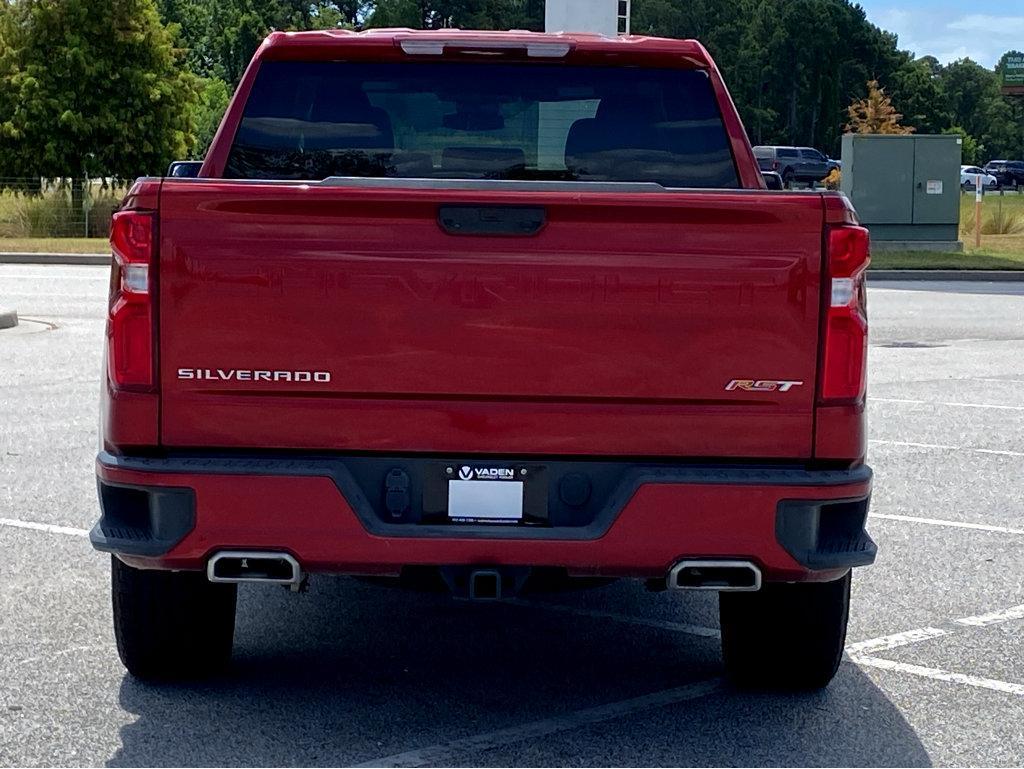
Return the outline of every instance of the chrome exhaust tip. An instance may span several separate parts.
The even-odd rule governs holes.
[[[265,551],[219,551],[210,558],[207,565],[207,577],[210,582],[223,583],[265,583],[286,585],[297,591],[302,582],[303,575],[297,560],[288,553]]]
[[[754,564],[748,561],[730,560],[683,560],[673,566],[667,577],[667,585],[669,589],[686,590],[708,590],[738,592],[753,592],[761,589],[762,577],[760,569]]]

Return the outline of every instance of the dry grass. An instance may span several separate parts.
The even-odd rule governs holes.
[[[105,236],[109,229],[110,217],[119,205],[124,193],[122,189],[103,189],[96,185],[92,188],[88,221],[82,211],[76,211],[72,205],[70,191],[66,186],[49,188],[40,193],[34,194],[12,188],[0,189],[0,238],[72,238]]]
[[[983,243],[988,240],[984,236],[1024,235],[1024,195],[1018,194],[999,195],[993,192],[984,196],[982,207],[981,232],[983,237]],[[973,195],[964,195],[961,200],[961,237],[966,242],[974,243],[975,223],[975,200]]]

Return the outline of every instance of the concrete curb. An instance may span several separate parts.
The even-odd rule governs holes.
[[[72,265],[99,265],[106,266],[110,264],[111,258],[108,254],[78,254],[56,253],[9,253],[0,253],[0,263],[19,264],[49,264]]]
[[[17,312],[13,310],[0,310],[0,330],[12,328],[16,327],[18,324],[18,319]]]
[[[869,270],[867,274],[869,282],[876,281],[952,281],[975,282],[1024,282],[1024,270],[931,270],[923,269],[909,270],[905,269],[887,270]]]

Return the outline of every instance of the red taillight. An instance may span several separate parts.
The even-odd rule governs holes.
[[[870,246],[868,230],[858,226],[843,225],[830,228],[828,235],[828,274],[829,298],[824,325],[823,362],[819,396],[821,401],[830,403],[855,402],[863,399],[866,389],[866,362],[868,339],[865,275],[870,259]]]
[[[110,239],[113,260],[107,333],[108,341],[108,376],[113,386],[120,389],[151,390],[154,384],[153,343],[153,314],[151,288],[151,271],[153,252],[154,217],[152,213],[136,211],[119,211],[112,218]]]

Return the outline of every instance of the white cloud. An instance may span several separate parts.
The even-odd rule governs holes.
[[[1024,15],[1004,15],[988,13],[965,13],[940,5],[923,5],[912,10],[894,6],[871,8],[875,3],[865,1],[869,14],[869,19],[882,28],[897,34],[901,48],[913,51],[918,56],[932,55],[944,63],[968,57],[988,67],[995,66],[1002,54],[1009,50],[1024,48]]]
[[[987,35],[993,35],[1007,38],[1024,36],[1024,16],[999,16],[983,14],[971,14],[952,21],[947,25],[949,29],[967,32],[976,32]]]
[[[941,62],[946,63],[962,59],[969,58],[980,63],[984,63],[984,57],[977,55],[977,52],[970,50],[967,46],[961,45],[943,52],[939,51],[931,54]]]
[[[885,29],[894,31],[898,28],[902,29],[908,27],[913,20],[911,12],[895,8],[891,8],[883,11],[874,19],[875,23]]]

